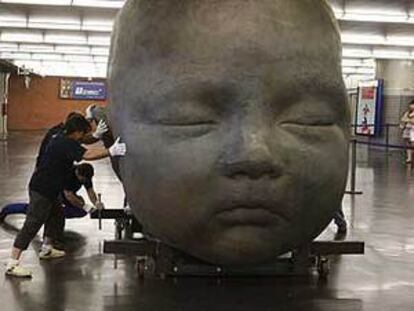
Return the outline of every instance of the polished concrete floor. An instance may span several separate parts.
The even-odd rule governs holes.
[[[13,239],[23,220],[21,216],[10,217],[5,225],[0,226],[0,311],[25,310],[41,311],[98,310],[186,311],[221,310],[274,310],[345,311],[414,310],[414,174],[405,166],[401,153],[392,153],[387,156],[384,152],[360,147],[358,151],[358,190],[364,191],[363,195],[352,197],[347,195],[344,200],[344,209],[350,224],[349,238],[366,240],[366,256],[346,256],[334,258],[331,276],[325,281],[320,281],[317,277],[293,278],[206,279],[196,278],[160,280],[154,279],[138,280],[134,266],[134,258],[122,258],[117,261],[118,267],[114,269],[114,257],[102,254],[102,241],[114,237],[113,222],[105,220],[102,231],[98,231],[97,223],[87,218],[67,221],[67,238],[69,257],[53,262],[39,262],[37,255],[39,240],[35,241],[24,255],[24,263],[34,270],[33,280],[18,280],[5,278],[3,273]],[[11,134],[7,142],[0,142],[0,206],[12,202],[27,200],[27,183],[32,171],[38,144],[42,133],[20,132]],[[122,189],[113,174],[106,159],[95,164],[97,174],[95,181],[96,190],[103,193],[103,200],[109,208],[121,207],[123,198]],[[332,224],[323,235],[324,239],[333,237],[335,228]]]

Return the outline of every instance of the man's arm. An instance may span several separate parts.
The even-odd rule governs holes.
[[[84,154],[83,157],[84,160],[90,161],[102,159],[107,157],[110,156],[108,149],[102,147],[100,148],[88,148]]]
[[[85,203],[83,199],[79,196],[78,196],[71,191],[65,190],[64,191],[64,195],[67,200],[74,206],[78,207],[79,208],[83,208],[83,207]]]
[[[96,206],[98,202],[98,199],[96,193],[93,188],[89,188],[88,190],[87,188],[87,192],[89,199],[94,206]]]
[[[99,141],[101,139],[95,138],[92,134],[92,133],[88,134],[87,134],[82,141],[82,144],[84,144],[88,145],[93,144]]]
[[[103,147],[99,148],[94,148],[86,149],[86,151],[83,155],[82,159],[90,161],[97,160],[105,158],[109,156],[114,157],[120,156],[124,156],[126,153],[126,147],[125,143],[120,143],[120,139],[119,137],[111,147],[107,149]]]

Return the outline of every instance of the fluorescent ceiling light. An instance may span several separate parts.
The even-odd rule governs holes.
[[[15,53],[5,52],[1,52],[0,55],[0,59],[15,60],[30,60],[31,58],[31,54],[29,53]]]
[[[37,54],[33,54],[32,57],[33,60],[51,60],[55,61],[62,60],[62,55],[58,54],[42,53],[35,53]]]
[[[376,58],[395,59],[409,59],[412,57],[412,53],[410,51],[406,50],[401,50],[393,49],[395,50],[387,49],[381,49],[377,48],[373,50],[373,56]]]
[[[386,39],[387,44],[391,45],[402,46],[414,46],[414,34],[413,36],[401,35],[388,35]]]
[[[371,59],[343,59],[342,62],[342,66],[353,67],[364,67],[375,68],[376,62],[375,64],[375,60]]]
[[[356,74],[375,74],[376,70],[373,68],[363,68],[347,67],[343,67],[343,74],[351,74],[349,73]]]
[[[38,31],[30,31],[23,30],[19,31],[2,31],[0,34],[0,42],[24,42],[35,43],[39,43],[43,42],[43,36],[42,32]]]
[[[29,15],[28,20],[28,28],[53,29],[76,30],[80,30],[81,24],[81,18],[79,15],[69,14],[62,10],[62,12],[58,12],[55,10],[49,10],[50,12],[44,10],[37,12],[35,11]]]
[[[108,61],[108,57],[99,56],[95,56],[93,57],[94,61],[94,62],[99,63],[105,63],[105,65]]]
[[[407,14],[401,15],[387,15],[369,14],[347,13],[345,13],[338,17],[338,18],[342,20],[353,21],[372,22],[389,23],[408,23],[409,21],[409,17]]]
[[[18,44],[14,43],[1,43],[0,41],[0,52],[4,52],[9,51],[9,52],[18,51],[19,47]]]
[[[386,39],[383,35],[379,34],[357,33],[348,32],[344,32],[341,34],[341,38],[343,43],[352,44],[377,44],[382,45],[386,44]]]
[[[70,5],[71,1],[72,0],[0,0],[0,3],[5,3],[22,4],[26,4],[45,5],[53,5],[66,6]]]
[[[0,27],[11,28],[26,28],[27,26],[27,22],[25,21],[11,21],[3,20],[0,16]]]
[[[92,47],[91,50],[91,54],[94,55],[105,56],[109,56],[109,48],[103,47]]]
[[[67,61],[80,62],[93,62],[94,60],[95,59],[91,56],[85,55],[72,55],[68,54],[70,55],[65,55],[63,56],[63,60]]]
[[[3,27],[12,27],[19,28],[26,27],[27,23],[27,20],[25,12],[20,12],[22,11],[16,10],[2,9],[0,12],[0,26]]]
[[[72,3],[73,6],[92,7],[111,8],[116,8],[114,9],[122,8],[124,4],[124,1],[116,0],[73,0]]]
[[[45,43],[66,44],[87,44],[87,38],[86,34],[79,32],[47,32],[45,33],[45,37],[44,39]]]
[[[368,48],[352,48],[344,47],[343,50],[342,55],[343,53],[343,57],[350,57],[367,58],[372,57],[372,50]]]
[[[29,20],[29,23],[27,27],[33,29],[44,29],[63,30],[80,30],[81,28],[81,26],[76,24],[72,24],[54,23],[49,23],[43,22],[45,23],[35,22],[30,22]]]
[[[70,54],[84,54],[88,55],[92,52],[91,51],[90,47],[86,46],[62,45],[58,45],[55,47],[55,51],[59,53]]]
[[[113,17],[108,17],[110,16],[104,17],[89,17],[85,16],[82,22],[82,27],[81,25],[82,30],[87,31],[111,32],[114,24]]]
[[[54,47],[53,45],[39,44],[20,44],[19,48],[19,52],[20,51],[35,53],[41,53],[54,52]]]
[[[94,35],[89,35],[88,38],[88,44],[92,45],[96,45],[109,46],[110,44],[111,39],[110,35],[100,35],[96,34]]]

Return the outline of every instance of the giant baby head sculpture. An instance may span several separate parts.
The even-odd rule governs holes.
[[[109,80],[111,92],[110,121],[115,134],[121,136],[128,146],[128,154],[120,163],[122,180],[133,211],[143,224],[145,231],[169,245],[208,262],[226,265],[256,264],[272,260],[278,255],[311,241],[325,228],[340,205],[346,180],[348,157],[348,113],[341,70],[341,48],[338,28],[328,5],[321,0],[129,0],[118,16],[113,35],[109,69]]]

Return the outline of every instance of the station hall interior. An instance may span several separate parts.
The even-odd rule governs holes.
[[[51,310],[61,311],[78,310],[153,310],[162,311],[243,310],[376,311],[408,311],[414,309],[414,128],[414,0],[326,0],[340,28],[342,77],[345,86],[348,118],[346,137],[348,165],[337,169],[348,171],[346,185],[341,193],[342,203],[340,219],[335,217],[318,236],[304,247],[275,258],[275,264],[229,267],[217,263],[209,264],[172,249],[146,235],[124,192],[132,188],[122,184],[112,158],[125,156],[116,141],[107,146],[99,131],[100,125],[108,131],[109,117],[97,120],[91,111],[106,111],[111,105],[111,87],[108,82],[111,52],[111,36],[117,15],[126,3],[122,0],[0,0],[0,302],[2,311]],[[51,128],[66,121],[71,112],[82,113],[91,123],[91,132],[97,140],[92,145],[107,151],[106,158],[87,163],[93,164],[93,188],[97,197],[92,201],[85,184],[75,194],[85,201],[83,213],[66,219],[60,248],[66,253],[60,258],[42,258],[44,250],[43,228],[35,237],[21,259],[21,264],[31,269],[32,278],[14,278],[7,274],[12,246],[28,215],[29,183],[36,169],[40,145]],[[126,144],[126,157],[137,151],[130,141],[121,136],[121,144]],[[328,161],[313,163],[323,175]],[[240,217],[251,216],[259,223],[264,222],[257,214],[248,212]],[[161,151],[153,159],[169,159]],[[141,148],[149,153],[155,142]],[[199,161],[194,160],[188,167],[197,167]],[[182,161],[170,164],[179,169]],[[244,0],[225,0],[236,4]],[[291,0],[272,0],[283,4]],[[201,149],[209,154],[209,145]],[[180,5],[185,0],[171,0]],[[193,189],[201,194],[207,189]],[[315,190],[314,197],[323,195]],[[122,173],[131,177],[131,171]],[[158,3],[169,0],[152,0]]]

